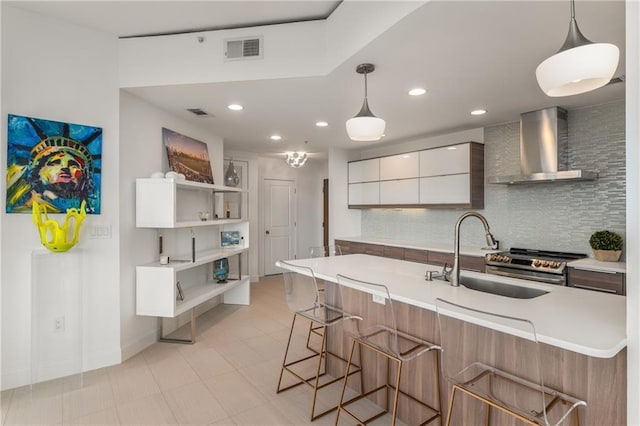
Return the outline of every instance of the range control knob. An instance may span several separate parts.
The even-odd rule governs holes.
[[[536,259],[534,259],[532,263],[532,266],[535,267],[539,267],[540,265],[540,261]]]

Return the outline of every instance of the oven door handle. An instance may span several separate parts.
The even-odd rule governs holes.
[[[486,273],[520,279],[532,280],[547,283],[559,285],[565,285],[565,279],[564,275],[560,276],[556,278],[549,277],[549,278],[544,277],[530,276],[524,276],[523,274],[513,273],[497,269],[492,268],[488,266],[486,269]]]

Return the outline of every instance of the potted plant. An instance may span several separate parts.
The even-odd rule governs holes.
[[[619,260],[622,251],[623,243],[623,238],[618,234],[614,232],[606,230],[601,231],[597,231],[592,234],[589,241],[590,245],[593,250],[595,258],[602,261],[612,261],[614,262]]]

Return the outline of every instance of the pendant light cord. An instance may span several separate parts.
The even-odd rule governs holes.
[[[365,100],[367,100],[367,74],[368,74],[365,70],[364,75],[365,91]]]

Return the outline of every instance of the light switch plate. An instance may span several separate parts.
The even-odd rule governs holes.
[[[376,303],[384,305],[385,305],[385,300],[386,298],[384,296],[372,294],[373,302]]]

